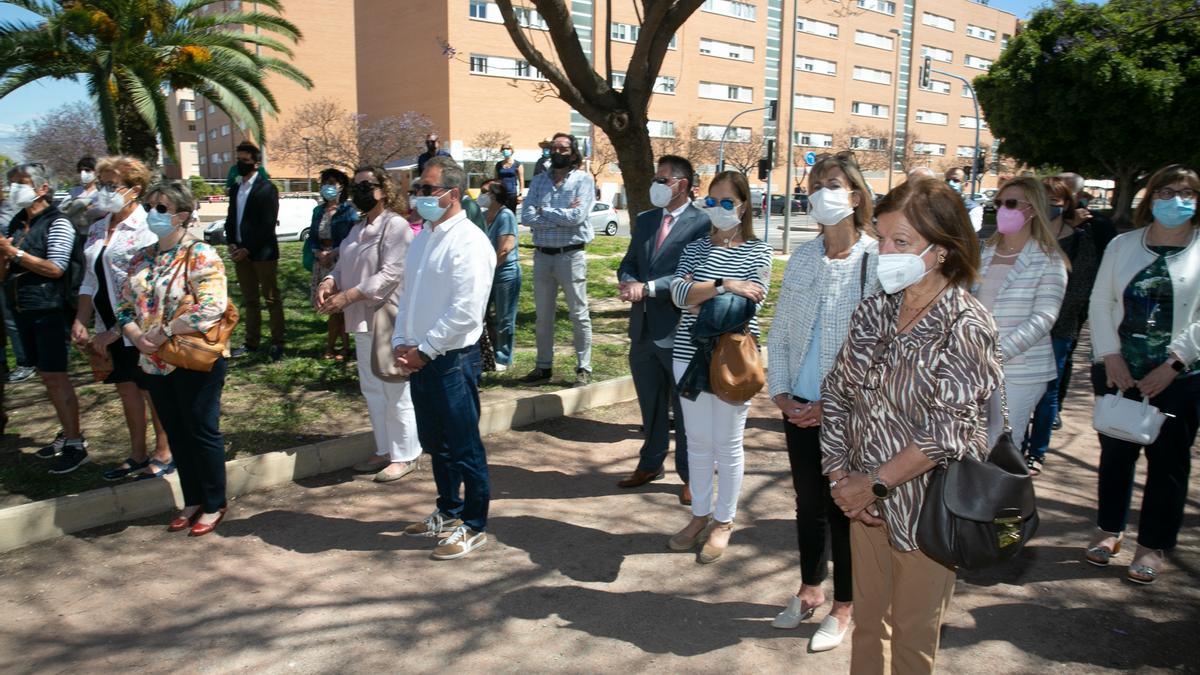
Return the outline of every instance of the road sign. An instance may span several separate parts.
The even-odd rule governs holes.
[[[816,153],[813,151],[807,151],[804,156],[805,163],[809,166],[815,165],[816,160]]]

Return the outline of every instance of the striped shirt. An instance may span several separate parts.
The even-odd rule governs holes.
[[[673,359],[687,364],[695,353],[695,347],[691,340],[690,328],[697,321],[697,315],[689,311],[686,298],[694,283],[724,279],[738,279],[759,283],[765,291],[769,289],[771,275],[773,251],[769,245],[759,240],[749,241],[734,247],[714,247],[710,237],[704,237],[689,244],[685,247],[671,285],[671,297],[676,306],[684,309],[675,336]],[[750,329],[755,337],[759,337],[759,328],[756,316],[750,320]],[[685,278],[690,274],[691,280]]]
[[[934,463],[942,464],[970,455],[981,460],[987,453],[988,428],[985,415],[991,394],[1002,383],[1002,371],[996,355],[997,331],[989,312],[963,289],[952,286],[908,333],[895,334],[903,294],[878,294],[862,301],[851,320],[851,327],[842,350],[822,385],[823,419],[821,427],[822,469],[826,475],[840,469],[866,473],[875,470],[911,444]],[[894,494],[878,504],[893,546],[902,552],[917,549],[916,530],[930,472],[895,486]]]
[[[46,235],[46,259],[60,269],[65,271],[68,267],[75,242],[76,231],[72,222],[65,215],[61,215],[52,221]],[[9,224],[9,237],[18,233],[12,230],[12,226],[17,224],[15,217],[13,222]],[[24,221],[19,224],[22,228],[26,226],[28,221]],[[20,239],[16,242],[19,247]]]
[[[576,169],[569,172],[561,183],[555,184],[553,171],[548,171],[535,176],[522,203],[521,222],[532,230],[533,246],[558,248],[572,245],[589,243],[594,237],[589,217],[595,201],[595,182],[587,171]]]

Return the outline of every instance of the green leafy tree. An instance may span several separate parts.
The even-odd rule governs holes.
[[[1196,111],[1200,109],[1200,4],[1192,0],[1114,0],[1102,6],[1070,0],[1058,0],[1050,7],[1037,11],[986,74],[973,83],[991,130],[1001,141],[999,152],[1032,166],[1058,165],[1086,175],[1111,177],[1115,181],[1114,216],[1119,220],[1128,220],[1133,197],[1149,172],[1171,162],[1195,163],[1200,157],[1200,139],[1195,132]]]
[[[109,153],[123,152],[153,159],[159,139],[168,155],[177,160],[167,96],[168,89],[189,88],[211,101],[236,121],[244,123],[251,134],[261,139],[263,114],[276,114],[276,102],[265,81],[272,72],[311,88],[311,80],[291,63],[278,57],[293,55],[284,40],[294,43],[301,38],[298,28],[278,14],[282,9],[282,0],[259,0],[254,4],[277,12],[223,11],[223,0],[9,0],[5,3],[38,14],[40,22],[0,23],[0,98],[30,83],[46,78],[84,80],[97,109]]]

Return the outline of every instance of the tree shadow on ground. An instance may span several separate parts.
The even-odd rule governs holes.
[[[653,592],[616,593],[586,588],[545,586],[535,586],[516,590],[502,596],[498,608],[503,615],[534,620],[544,619],[557,615],[566,627],[593,635],[627,642],[648,653],[696,656],[737,644],[747,638],[796,638],[797,633],[774,630],[765,618],[777,607],[743,602],[708,603],[672,595]]]
[[[637,424],[627,424],[615,423],[581,417],[559,417],[536,423],[538,424],[513,429],[518,432],[539,432],[563,441],[608,444],[643,438]],[[557,397],[544,397],[548,400],[552,398],[558,401]]]
[[[431,549],[433,541],[428,538],[405,537],[401,532],[407,522],[394,520],[372,521],[324,516],[292,510],[268,510],[246,517],[223,522],[218,532],[225,537],[257,537],[266,543],[290,551],[306,554],[321,553],[333,550],[360,551],[393,551]]]
[[[491,500],[548,499],[574,499],[605,496],[645,494],[651,493],[676,494],[683,488],[677,482],[657,481],[635,488],[621,488],[616,484],[620,479],[625,478],[627,474],[588,472],[573,474],[555,470],[541,471],[506,465],[490,464]]]

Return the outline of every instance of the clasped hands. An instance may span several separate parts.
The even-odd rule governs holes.
[[[314,299],[318,313],[326,315],[336,314],[342,312],[351,302],[346,292],[337,292],[334,283],[331,279],[326,279],[319,285]]]
[[[393,355],[395,359],[395,363],[402,371],[406,375],[416,372],[422,369],[427,363],[420,354],[418,346],[412,345],[400,345],[393,348]]]
[[[1132,376],[1127,363],[1120,354],[1109,354],[1102,358],[1105,368],[1107,384],[1115,387],[1122,392],[1135,388],[1146,398],[1153,398],[1163,392],[1176,378],[1178,374],[1166,361],[1152,370],[1139,380],[1135,380]]]
[[[619,282],[619,299],[628,302],[639,302],[648,297],[647,292],[648,283],[637,281],[631,281],[629,282]]]
[[[89,332],[82,322],[75,320],[71,328],[71,339],[76,348],[85,353],[89,350],[100,356],[105,355],[108,346],[118,340],[120,336],[115,329],[98,333],[89,338]]]
[[[822,405],[820,400],[807,403],[802,403],[793,399],[787,394],[779,394],[772,400],[784,415],[789,423],[801,428],[808,428],[820,426],[822,419]]]
[[[872,527],[882,525],[884,521],[880,517],[870,479],[865,473],[836,470],[828,476],[832,485],[831,494],[835,503],[849,519],[858,521]]]

